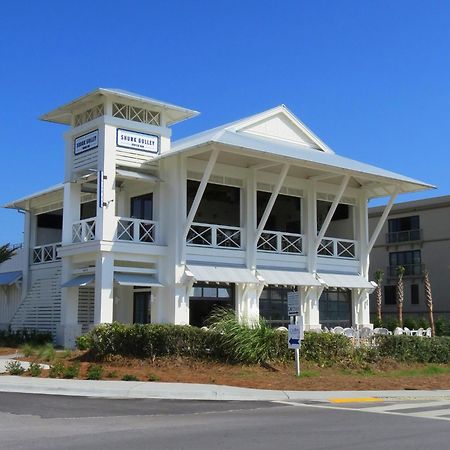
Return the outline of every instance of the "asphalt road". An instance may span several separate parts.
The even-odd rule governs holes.
[[[446,408],[450,416],[450,402],[399,404],[382,404],[333,406],[320,404],[284,404],[268,402],[246,402],[106,399],[6,393],[0,393],[0,450],[17,449],[149,449],[153,450],[176,449],[208,450],[213,449],[271,450],[310,449],[419,449],[448,450],[450,440],[450,423],[446,416]],[[410,414],[424,414],[423,418]],[[433,411],[441,416],[433,416]]]

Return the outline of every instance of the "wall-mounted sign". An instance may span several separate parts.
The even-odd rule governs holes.
[[[98,147],[99,134],[99,130],[97,129],[74,139],[74,154],[77,155]]]
[[[142,151],[154,153],[159,153],[159,137],[154,135],[150,135],[145,133],[136,132],[122,129],[117,129],[116,143],[118,147],[127,148]]]

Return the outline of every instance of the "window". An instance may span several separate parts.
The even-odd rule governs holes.
[[[149,193],[144,195],[131,198],[130,203],[130,210],[131,218],[146,220],[153,220],[153,194]]]
[[[389,253],[390,277],[397,277],[397,267],[401,266],[405,267],[405,275],[421,275],[422,271],[421,264],[421,250],[414,250],[412,251],[393,252]]]
[[[403,242],[412,241],[416,240],[420,240],[420,219],[418,215],[414,216],[404,217],[392,219],[388,220],[388,243]]]
[[[414,305],[418,305],[419,303],[419,288],[418,284],[411,284],[411,304]]]
[[[271,325],[275,327],[282,326],[286,326],[289,322],[287,303],[287,298],[288,292],[292,292],[292,288],[283,288],[272,286],[266,286],[262,292],[259,301],[260,315]]]
[[[396,286],[390,285],[385,285],[384,288],[384,301],[385,305],[395,305],[396,303]]]
[[[134,292],[133,311],[133,323],[141,323],[145,324],[147,323],[151,323],[151,291],[146,291],[144,292]]]
[[[351,291],[342,289],[329,289],[324,290],[319,300],[319,319],[320,323],[327,327],[331,327],[340,326],[347,327],[351,325]]]
[[[265,230],[285,232],[296,233],[301,233],[300,215],[301,199],[297,197],[279,194],[276,200],[265,226]],[[271,196],[270,192],[257,191],[257,220],[259,224],[267,204]]]
[[[239,227],[240,225],[240,189],[235,187],[208,183],[195,216],[194,222]],[[187,180],[187,214],[188,214],[200,184],[199,181]]]
[[[62,212],[61,210],[61,214],[47,213],[38,215],[37,218],[37,227],[40,228],[53,229],[62,230],[62,223],[63,219]]]

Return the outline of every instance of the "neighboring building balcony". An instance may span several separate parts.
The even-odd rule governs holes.
[[[38,264],[54,262],[61,259],[57,254],[58,247],[61,247],[61,243],[60,242],[54,243],[34,247],[32,251],[32,264]]]
[[[407,230],[394,232],[390,232],[386,234],[386,244],[395,244],[413,242],[418,241],[422,241],[422,229],[414,229],[412,230]]]
[[[117,223],[116,225],[115,240],[125,242],[129,242],[155,244],[156,240],[157,221],[132,218],[116,217]],[[72,243],[80,243],[92,241],[96,239],[96,217],[75,222],[72,227]]]
[[[404,276],[407,277],[419,277],[423,275],[424,269],[424,264],[418,263],[414,264],[405,264],[401,265],[405,268]],[[387,276],[392,279],[393,278],[398,278],[397,270],[398,266],[388,266],[387,269]]]

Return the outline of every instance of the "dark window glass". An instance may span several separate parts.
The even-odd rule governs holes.
[[[96,217],[97,213],[96,208],[97,210],[97,202],[95,201],[85,203],[81,204],[80,209],[80,220],[83,220],[91,218]]]
[[[149,193],[144,195],[131,198],[130,202],[130,206],[131,218],[146,220],[153,220],[153,194]]]
[[[415,305],[419,304],[419,288],[418,284],[412,284],[411,287],[411,304]]]
[[[388,222],[389,232],[396,232],[414,230],[418,230],[420,227],[420,220],[418,215],[414,216],[406,217],[391,219],[390,218]]]
[[[211,224],[240,227],[240,189],[235,187],[208,183],[193,222]],[[187,214],[188,214],[200,184],[199,181],[187,180]]]
[[[271,286],[264,287],[264,289],[260,297],[259,302],[260,315],[271,325],[275,327],[282,326],[286,326],[289,324],[289,320],[287,308],[287,296],[289,292],[293,292],[291,288],[287,288]]]
[[[295,233],[301,233],[300,215],[301,203],[301,198],[280,194],[277,198],[265,226],[265,230]],[[257,217],[258,225],[271,196],[271,193],[259,191],[257,193]]]
[[[134,292],[133,319],[133,323],[151,323],[151,310],[150,306],[151,302],[151,292]]]
[[[324,290],[319,300],[319,319],[320,323],[328,328],[338,326],[349,327],[351,324],[351,293],[349,290],[335,289]]]
[[[389,253],[390,276],[396,277],[396,268],[399,266],[405,266],[405,275],[421,275],[421,250],[414,250],[412,251],[393,252]]]
[[[61,215],[57,214],[45,213],[47,214],[41,214],[37,216],[37,227],[40,228],[55,229],[62,230],[62,224],[63,218],[61,213]]]
[[[396,286],[390,285],[385,285],[384,288],[384,303],[387,305],[395,305],[396,303]]]

